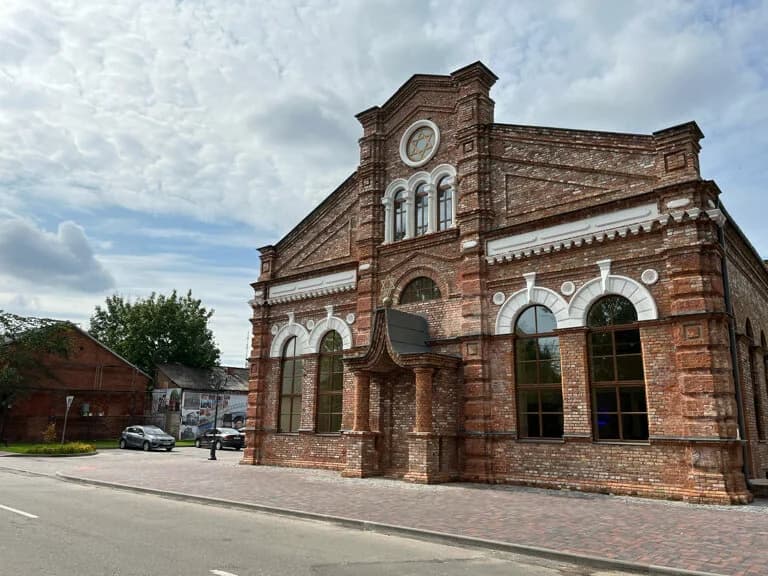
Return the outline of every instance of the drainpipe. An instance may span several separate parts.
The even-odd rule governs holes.
[[[728,321],[729,342],[731,355],[732,369],[737,407],[737,430],[738,438],[743,441],[742,446],[742,469],[746,482],[750,477],[750,464],[748,460],[748,453],[746,444],[745,421],[743,409],[737,346],[734,314],[731,297],[726,252],[726,245],[724,231],[725,222],[722,226],[718,226],[718,240],[722,250],[721,266],[724,289],[724,299]],[[718,210],[723,208],[718,198]]]

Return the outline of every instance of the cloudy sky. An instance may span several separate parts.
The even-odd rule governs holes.
[[[94,307],[114,292],[129,298],[189,289],[215,312],[212,327],[226,363],[243,366],[248,342],[250,283],[257,278],[259,246],[274,243],[356,167],[361,130],[353,114],[385,101],[412,73],[445,74],[480,59],[501,78],[493,90],[498,122],[647,133],[694,119],[703,130],[702,175],[719,183],[724,202],[761,254],[768,256],[763,194],[768,183],[768,1],[565,1],[275,0],[0,0],[0,5],[0,309],[21,314],[71,319],[86,328]]]

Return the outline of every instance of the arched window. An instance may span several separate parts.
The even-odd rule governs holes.
[[[300,426],[301,410],[301,396],[303,369],[303,360],[296,357],[297,337],[291,337],[284,346],[281,362],[281,387],[278,432],[297,432]]]
[[[637,323],[637,313],[632,303],[624,297],[611,295],[602,298],[593,304],[588,313],[587,322],[590,329],[589,343],[592,395],[592,411],[597,440],[639,441],[648,439],[648,419],[640,332]]]
[[[323,338],[320,345],[317,402],[317,417],[316,432],[321,433],[332,433],[341,431],[343,384],[342,339],[338,332],[330,331]]]
[[[559,338],[553,334],[556,324],[555,315],[546,307],[539,304],[526,308],[518,317],[515,327],[515,364],[516,382],[518,393],[519,432],[521,437],[534,438],[558,438],[563,436],[563,397],[562,392]]]
[[[394,198],[394,241],[402,240],[406,236],[407,224],[406,193],[403,189],[397,192]]]
[[[427,277],[418,277],[410,282],[403,291],[400,297],[400,304],[407,304],[417,302],[421,302],[440,298],[441,294],[439,289],[433,280]]]
[[[756,345],[750,319],[746,320],[746,333],[748,340],[748,366],[750,374],[750,379],[752,384],[753,402],[757,434],[759,440],[765,440],[765,434],[762,419],[762,405],[760,395],[760,380],[758,371],[754,359]]]
[[[426,234],[428,230],[429,199],[426,185],[422,183],[418,185],[415,191],[415,235],[418,236]]]
[[[438,195],[438,230],[445,230],[451,227],[453,222],[453,190],[450,184],[450,177],[446,176],[441,179],[437,185]]]

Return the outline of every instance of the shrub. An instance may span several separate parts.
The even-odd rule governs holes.
[[[44,444],[45,443],[52,443],[56,441],[57,435],[56,430],[55,423],[50,423],[45,429],[42,434]]]
[[[94,452],[95,448],[93,445],[80,442],[70,442],[62,445],[56,444],[47,444],[30,446],[24,453],[31,454],[55,455],[58,454],[74,454]]]

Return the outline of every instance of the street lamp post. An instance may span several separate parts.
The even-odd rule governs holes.
[[[210,453],[209,460],[217,460],[216,453],[216,433],[218,417],[218,413],[219,395],[220,388],[218,385],[216,389],[215,404],[215,411],[213,425],[213,433],[211,438]]]
[[[214,387],[216,392],[215,399],[215,408],[210,450],[209,460],[217,460],[216,455],[216,446],[217,440],[216,435],[216,431],[218,424],[218,415],[219,395],[222,388],[226,386],[229,375],[224,368],[224,376],[223,381],[221,378],[213,369],[211,373],[211,379],[215,382]]]

